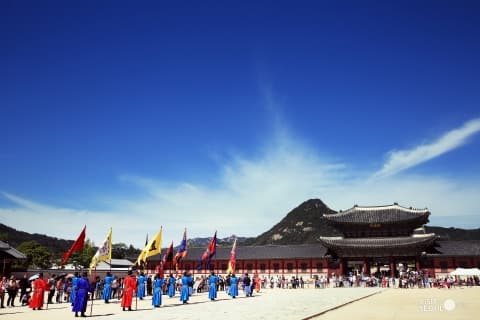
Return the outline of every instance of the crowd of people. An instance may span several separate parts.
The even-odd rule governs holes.
[[[453,288],[459,285],[473,286],[480,285],[480,279],[475,276],[464,278],[449,276],[434,278],[421,271],[414,271],[402,272],[398,278],[383,275],[359,276],[352,274],[345,276],[329,275],[316,276],[311,279],[304,279],[296,276],[286,277],[282,275],[270,276],[259,276],[255,274],[252,278],[246,273],[238,277],[234,273],[226,276],[216,275],[213,271],[208,275],[201,274],[194,277],[189,271],[179,275],[170,274],[166,276],[159,274],[146,275],[142,272],[135,272],[129,271],[125,277],[118,277],[108,272],[103,279],[98,276],[91,283],[87,272],[81,275],[77,272],[71,277],[64,274],[57,276],[53,274],[45,280],[41,272],[33,278],[27,278],[27,273],[20,279],[16,279],[13,275],[8,278],[3,276],[0,283],[0,290],[1,308],[15,307],[15,299],[23,306],[27,305],[34,310],[41,310],[45,305],[45,294],[47,309],[49,304],[56,303],[70,303],[75,316],[84,317],[89,299],[101,299],[108,304],[113,299],[121,300],[121,307],[123,311],[131,311],[133,298],[142,300],[147,296],[151,296],[152,306],[158,309],[162,304],[162,296],[173,298],[178,295],[180,301],[184,304],[188,303],[190,296],[195,293],[208,292],[208,298],[212,301],[216,299],[218,291],[223,291],[232,298],[237,298],[241,289],[246,297],[251,297],[254,293],[266,288],[275,289],[294,289],[309,288],[311,283],[317,289],[343,287],[426,288]]]

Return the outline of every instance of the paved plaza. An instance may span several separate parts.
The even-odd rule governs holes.
[[[162,308],[153,309],[150,297],[138,302],[137,311],[122,311],[118,300],[114,299],[109,305],[99,300],[94,301],[92,316],[101,319],[190,319],[240,319],[244,318],[265,319],[417,319],[472,319],[479,310],[477,303],[480,297],[480,287],[473,288],[441,289],[403,289],[352,288],[308,289],[267,289],[251,298],[239,297],[232,299],[223,292],[219,292],[218,300],[214,302],[207,299],[207,293],[193,295],[187,305],[182,305],[177,297],[171,299],[164,295]],[[23,320],[43,319],[54,320],[62,320],[75,317],[67,303],[49,305],[48,310],[33,311],[27,307],[19,307],[0,309],[0,319]],[[86,314],[90,315],[90,304]]]

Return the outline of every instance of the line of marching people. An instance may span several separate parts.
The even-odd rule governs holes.
[[[166,285],[166,293],[171,298],[175,296],[177,288],[180,294],[179,299],[183,304],[187,304],[194,291],[194,280],[190,272],[184,272],[183,276],[177,280],[171,273],[165,280],[157,273],[152,282],[152,306],[158,309],[162,304],[162,297]],[[98,278],[95,282],[90,283],[87,271],[80,276],[77,271],[71,280],[72,286],[69,298],[75,317],[86,317],[87,307],[89,299],[94,296],[95,289],[98,284]],[[143,300],[146,295],[146,289],[147,277],[141,272],[137,277],[130,269],[127,276],[120,281],[121,285],[121,303],[121,307],[123,311],[132,311],[133,297]],[[230,274],[225,280],[225,285],[226,293],[234,299],[239,295],[239,285],[242,285],[246,297],[252,296],[254,289],[259,290],[259,282],[251,278],[246,274],[240,278],[236,278],[235,274]],[[39,273],[37,278],[31,283],[32,289],[32,295],[29,303],[29,307],[34,310],[43,310],[45,303],[45,294],[49,288],[49,281],[44,279],[43,273]],[[114,289],[112,285],[118,281],[109,271],[103,281],[102,299],[105,303],[109,303]],[[208,286],[208,299],[214,301],[217,297],[217,290],[219,286],[219,277],[212,271],[210,275],[205,280]]]

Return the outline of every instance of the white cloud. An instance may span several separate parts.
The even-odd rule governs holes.
[[[480,131],[480,117],[467,122],[460,127],[447,132],[436,140],[430,143],[421,145],[409,150],[394,150],[390,152],[387,160],[382,169],[374,175],[378,177],[394,175],[399,172],[427,161],[432,159],[457,148],[466,143],[469,137]]]
[[[77,236],[84,224],[87,224],[87,237],[98,243],[102,242],[109,228],[113,226],[114,242],[122,242],[140,247],[144,244],[146,232],[152,235],[163,225],[165,246],[172,240],[176,243],[180,241],[184,227],[188,229],[189,237],[211,236],[216,229],[221,237],[235,234],[245,236],[255,236],[267,230],[284,217],[287,212],[309,198],[320,198],[335,210],[350,208],[353,204],[366,205],[382,205],[397,202],[404,206],[429,207],[433,216],[470,215],[474,217],[477,213],[477,206],[480,183],[472,177],[472,181],[459,181],[436,177],[398,175],[381,179],[368,179],[352,172],[346,165],[325,160],[309,147],[285,136],[266,147],[257,157],[233,156],[222,164],[216,187],[193,183],[173,183],[126,175],[119,178],[123,182],[145,191],[141,198],[126,198],[110,201],[111,207],[104,211],[77,210],[42,204],[3,192],[3,197],[14,203],[16,207],[0,207],[0,219],[3,223],[24,231],[48,234],[62,238],[73,239]],[[472,228],[478,222],[472,221]]]

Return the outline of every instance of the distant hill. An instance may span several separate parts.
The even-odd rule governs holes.
[[[339,231],[328,225],[324,216],[325,215],[336,213],[319,199],[311,199],[304,202],[292,210],[279,222],[270,229],[256,237],[249,238],[245,237],[237,237],[239,245],[295,244],[300,244],[317,243],[320,236],[338,236],[342,234]],[[41,234],[32,234],[17,230],[0,223],[0,240],[7,242],[14,247],[16,247],[23,242],[34,240],[55,254],[61,254],[68,250],[72,244],[74,240],[66,240]],[[440,240],[480,240],[480,228],[476,229],[470,229],[448,228],[432,226],[425,226],[426,232],[433,232],[440,236]],[[189,247],[206,247],[211,239],[209,236],[205,238],[193,238],[188,240]],[[217,242],[219,246],[231,246],[236,236],[232,236],[221,239]],[[133,250],[135,254],[140,250],[132,247],[129,252]]]
[[[426,233],[434,233],[439,236],[440,236],[440,240],[480,240],[480,228],[474,229],[464,229],[456,228],[452,227],[448,228],[432,226],[425,226]]]
[[[54,253],[62,253],[68,250],[73,243],[73,240],[66,240],[53,237],[36,233],[32,234],[22,231],[20,231],[0,223],[0,240],[8,243],[15,248],[23,242],[25,242],[34,240],[41,245],[47,248]]]
[[[245,237],[238,237],[234,235],[231,236],[223,238],[217,238],[217,246],[232,246],[235,239],[236,237],[237,239],[237,243],[238,245],[246,243],[244,242],[248,240],[251,238]],[[212,238],[210,237],[196,237],[198,238],[194,238],[188,239],[188,246],[191,247],[206,247],[209,243]]]
[[[341,235],[337,230],[327,224],[323,216],[326,215],[336,213],[336,211],[332,210],[319,199],[311,199],[304,202],[292,210],[278,223],[269,230],[255,238],[247,240],[244,244],[253,245],[280,244],[299,244],[314,243],[318,242],[319,236],[330,236]]]
[[[243,245],[289,244],[296,244],[317,243],[320,236],[338,236],[342,235],[339,231],[328,225],[327,220],[322,216],[337,212],[332,210],[319,199],[311,199],[304,202],[289,212],[282,220],[269,230],[255,238],[247,239]],[[441,240],[480,240],[480,229],[470,229],[448,228],[432,226],[426,226],[425,229],[427,233],[433,232],[439,236]]]

